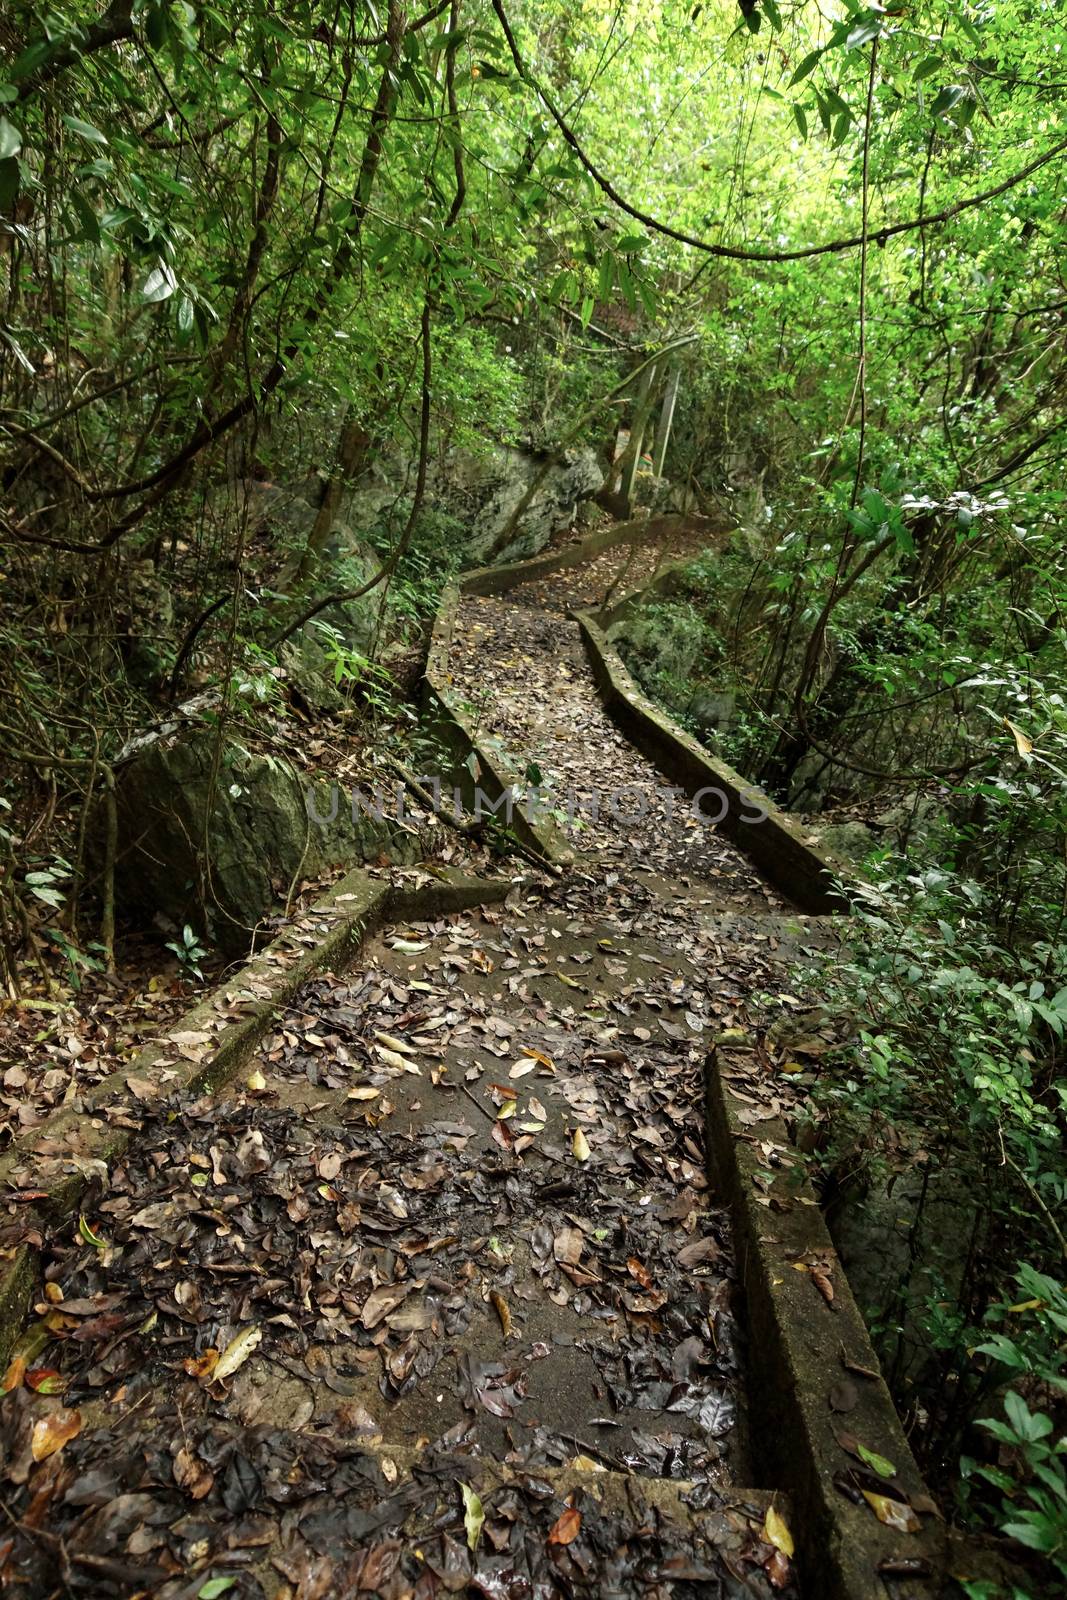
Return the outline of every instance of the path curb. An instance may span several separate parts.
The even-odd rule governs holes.
[[[129,1064],[86,1092],[81,1108],[61,1107],[23,1136],[0,1159],[0,1208],[8,1201],[8,1219],[0,1225],[7,1247],[7,1263],[0,1277],[0,1366],[5,1364],[23,1321],[35,1281],[35,1251],[25,1237],[74,1215],[88,1183],[128,1148],[137,1131],[108,1121],[108,1113],[184,1090],[211,1092],[234,1077],[281,1011],[312,976],[330,966],[341,971],[353,961],[367,937],[385,922],[420,920],[503,900],[521,880],[506,878],[484,880],[441,870],[429,882],[410,887],[371,877],[355,868],[231,977],[140,1050]],[[174,1043],[174,1035],[204,1034],[204,1048]],[[67,1146],[67,1153],[55,1155],[56,1146]]]
[[[804,829],[736,771],[711,754],[641,692],[591,612],[574,612],[604,709],[623,733],[666,777],[693,798],[703,790],[720,791],[729,809],[717,826],[753,860],[765,877],[806,912],[817,914],[848,911],[847,898],[835,885],[846,882],[850,870],[804,836]],[[757,808],[764,813],[762,820],[748,820]]]
[[[752,1414],[749,1433],[758,1479],[789,1495],[805,1593],[831,1600],[927,1600],[960,1595],[955,1575],[1020,1584],[1021,1574],[1010,1574],[999,1556],[941,1522],[914,1457],[818,1203],[783,1120],[773,1117],[748,1126],[741,1118],[746,1102],[731,1094],[731,1080],[750,1085],[766,1076],[755,1050],[713,1048],[704,1061],[709,1182],[730,1207],[748,1327],[746,1358]],[[904,1496],[920,1517],[920,1530],[908,1534],[884,1525],[856,1489],[857,1473],[871,1490]],[[894,1477],[885,1480],[840,1444],[847,1435],[896,1468]],[[810,1268],[817,1267],[834,1295],[830,1302]],[[850,1484],[850,1496],[837,1486],[835,1479]]]
[[[478,788],[492,808],[503,802],[508,825],[526,851],[556,873],[574,865],[575,853],[554,821],[529,817],[521,801],[529,786],[526,776],[513,767],[503,743],[479,729],[471,708],[455,688],[448,661],[460,604],[464,595],[489,596],[503,594],[523,584],[581,564],[613,547],[643,542],[669,532],[711,530],[713,522],[704,517],[668,515],[615,524],[545,554],[509,564],[471,569],[444,587],[432,629],[424,677],[423,698],[438,736],[456,759],[459,787],[465,803],[472,807]],[[510,793],[515,803],[506,803]]]

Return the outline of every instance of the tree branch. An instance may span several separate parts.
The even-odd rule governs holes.
[[[518,76],[533,89],[586,171],[605,195],[621,210],[653,231],[716,257],[755,262],[777,263],[841,252],[863,246],[863,234],[784,251],[752,250],[708,242],[662,222],[629,203],[588,156],[547,92],[524,63],[500,0],[491,1],[505,35]],[[994,187],[955,203],[939,212],[873,229],[870,234],[880,246],[892,236],[941,223],[994,198],[1016,186],[1067,149],[1066,137],[1012,176]]]

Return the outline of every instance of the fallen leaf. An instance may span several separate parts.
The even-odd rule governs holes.
[[[874,1511],[880,1522],[901,1532],[914,1533],[920,1530],[922,1524],[910,1505],[873,1491],[863,1490],[863,1495]]]
[[[464,1509],[464,1524],[469,1549],[473,1552],[477,1547],[485,1519],[485,1515],[481,1500],[470,1486],[462,1482],[459,1486],[462,1494]]]
[[[209,1377],[213,1372],[219,1359],[219,1351],[213,1347],[208,1347],[198,1356],[184,1358],[182,1365],[187,1374],[198,1379]]]
[[[31,1453],[34,1461],[39,1462],[61,1450],[65,1444],[78,1435],[82,1425],[81,1413],[76,1409],[58,1408],[34,1423],[31,1439]]]
[[[628,1257],[626,1265],[630,1274],[645,1290],[652,1290],[652,1277],[648,1270],[637,1257]]]
[[[557,1520],[549,1532],[547,1542],[554,1545],[565,1546],[573,1542],[580,1531],[582,1522],[581,1513],[572,1507],[567,1507]]]
[[[78,1226],[79,1235],[83,1241],[100,1250],[107,1248],[107,1240],[95,1234],[84,1217],[80,1215]]]
[[[44,1367],[28,1370],[25,1375],[26,1386],[37,1393],[48,1394],[54,1394],[62,1392],[67,1384],[67,1380],[58,1370]]]
[[[893,1478],[896,1474],[896,1469],[893,1463],[883,1456],[869,1449],[857,1440],[856,1451],[859,1458],[880,1476],[886,1478]]]
[[[842,1379],[833,1385],[829,1392],[828,1401],[831,1410],[840,1413],[851,1412],[859,1404],[859,1395],[855,1385],[849,1379]]]
[[[241,1329],[225,1348],[219,1357],[212,1374],[213,1381],[221,1381],[233,1375],[249,1358],[262,1341],[262,1329],[257,1325],[253,1324]]]
[[[402,1054],[412,1055],[416,1053],[414,1049],[408,1042],[388,1033],[375,1031],[374,1036],[376,1040],[390,1051]]]
[[[174,1460],[173,1470],[175,1482],[190,1495],[193,1500],[200,1500],[209,1493],[214,1483],[214,1475],[194,1453],[187,1446],[180,1449]]]
[[[591,1152],[586,1136],[581,1128],[576,1128],[572,1140],[572,1151],[576,1160],[583,1162],[588,1160]]]
[[[793,1556],[795,1547],[791,1532],[784,1518],[771,1504],[766,1511],[763,1533],[765,1541],[772,1545],[788,1558]]]
[[[555,1073],[555,1065],[552,1059],[536,1049],[523,1047],[521,1052],[523,1056],[530,1058],[533,1062],[540,1065],[550,1072]]]
[[[510,1310],[504,1296],[494,1289],[490,1294],[490,1301],[498,1316],[505,1340],[510,1335],[512,1328],[512,1319]]]

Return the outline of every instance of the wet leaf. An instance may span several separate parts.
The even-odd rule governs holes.
[[[919,1518],[908,1504],[872,1491],[862,1490],[863,1495],[877,1516],[880,1522],[900,1532],[915,1533],[922,1527]]]
[[[794,1541],[790,1530],[783,1516],[771,1504],[766,1511],[763,1531],[764,1539],[788,1558],[792,1558],[794,1551]]]
[[[485,1515],[481,1500],[471,1487],[461,1482],[459,1486],[462,1494],[464,1509],[464,1525],[469,1549],[473,1552],[477,1548],[485,1518]]]
[[[59,1407],[34,1423],[31,1439],[31,1453],[34,1461],[39,1462],[58,1452],[81,1431],[82,1423],[81,1414],[78,1410]]]
[[[552,1525],[548,1533],[548,1544],[573,1544],[582,1529],[582,1514],[572,1506],[568,1506],[566,1510]]]
[[[240,1330],[221,1353],[211,1375],[213,1381],[222,1381],[234,1375],[249,1358],[262,1341],[263,1334],[260,1326],[253,1324]]]

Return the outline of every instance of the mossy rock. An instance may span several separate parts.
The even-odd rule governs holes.
[[[343,793],[334,805],[329,782],[310,784],[292,764],[277,756],[249,751],[233,739],[224,740],[216,774],[216,736],[209,730],[182,731],[155,739],[138,750],[117,772],[120,853],[116,874],[116,894],[121,904],[162,916],[179,925],[189,921],[223,951],[245,950],[257,922],[284,898],[294,880],[385,855],[397,860],[413,860],[419,851],[414,837],[386,814],[382,819],[357,812]]]

